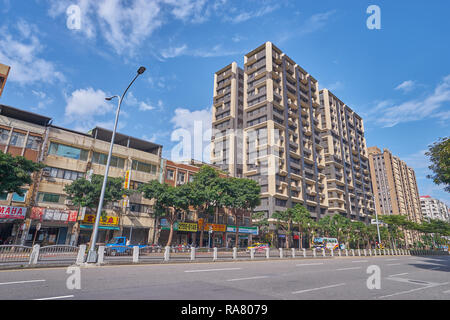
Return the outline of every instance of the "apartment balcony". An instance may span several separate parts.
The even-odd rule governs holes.
[[[307,109],[307,110],[309,109],[309,105],[302,99],[300,99],[300,103],[301,107]]]

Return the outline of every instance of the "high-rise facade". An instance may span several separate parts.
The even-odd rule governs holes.
[[[422,213],[419,194],[414,170],[408,166],[404,161],[393,155],[387,148],[382,151],[377,147],[368,147],[369,155],[370,169],[372,180],[372,184],[375,197],[375,204],[378,214],[387,215],[406,215],[410,221],[417,222],[422,222]],[[417,240],[417,235],[413,232],[405,232],[407,244],[411,244]]]
[[[369,167],[368,153],[364,133],[364,127],[362,118],[328,90],[320,90],[321,114],[321,122],[325,130],[322,134],[323,144],[325,148],[325,156],[328,197],[328,214],[340,214],[353,220],[357,220],[368,223],[370,215],[374,214],[375,209]]]
[[[216,73],[215,78],[213,117],[213,127],[216,131],[212,137],[212,163],[217,165],[226,158],[226,154],[234,155],[239,162],[238,154],[242,154],[242,176],[258,181],[261,187],[261,204],[255,211],[264,211],[269,218],[277,210],[284,210],[298,203],[303,204],[310,212],[312,216],[318,219],[327,213],[328,206],[324,151],[321,141],[322,126],[320,112],[319,88],[317,80],[309,74],[272,43],[267,42],[244,56],[243,80],[240,76],[240,70],[235,62]],[[235,129],[237,140],[242,141],[242,152],[238,143],[227,140],[228,144],[222,144],[223,138],[218,136],[231,136],[226,134],[226,129]],[[230,114],[226,114],[227,103],[230,103]],[[233,101],[238,111],[232,109]],[[230,175],[240,176],[230,170]],[[223,112],[226,116],[218,121]],[[233,166],[233,161],[229,161],[229,166]],[[238,132],[242,127],[243,133]],[[239,94],[242,87],[242,96]]]
[[[437,199],[432,198],[428,195],[424,196],[420,196],[421,207],[423,215],[425,219],[435,219],[443,221],[450,223],[450,208],[443,202]]]

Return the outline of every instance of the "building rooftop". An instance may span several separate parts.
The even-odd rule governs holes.
[[[16,119],[43,126],[48,126],[52,122],[51,118],[40,115],[27,111],[11,107],[6,105],[0,104],[0,115]]]

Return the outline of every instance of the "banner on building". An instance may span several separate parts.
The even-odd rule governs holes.
[[[247,227],[241,226],[243,227],[239,227],[239,233],[246,234],[258,235],[258,228],[257,226],[253,227]],[[236,233],[236,226],[227,226],[227,232],[234,233]]]
[[[202,219],[198,219],[198,228],[201,232],[202,228],[205,228],[202,230],[207,231],[209,231],[210,227],[212,228],[212,231],[217,232],[226,232],[226,225],[218,224],[214,224],[208,223],[204,224],[204,219],[200,218]]]
[[[31,219],[36,220],[40,220],[41,222],[46,221],[51,221],[67,223],[70,222],[76,222],[76,217],[77,219],[78,212],[74,210],[67,210],[47,208],[33,207],[31,214]]]
[[[177,222],[175,222],[173,226],[173,230],[176,231],[195,232],[198,230],[197,223]],[[170,225],[167,220],[168,219],[161,219],[161,229],[164,230],[170,230]]]
[[[23,207],[18,207],[4,206],[0,205],[0,219],[25,219],[27,208]]]
[[[102,216],[101,215],[99,224],[103,226],[118,226],[119,222],[119,217],[107,216]],[[93,224],[95,223],[96,215],[94,214],[85,214],[85,216],[83,222],[84,223],[89,224]]]

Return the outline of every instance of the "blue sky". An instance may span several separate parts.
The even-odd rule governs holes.
[[[243,1],[223,0],[100,0],[96,1],[82,0],[59,1],[41,0],[0,0],[0,62],[13,66],[1,103],[43,114],[54,118],[55,124],[82,131],[98,126],[112,128],[116,104],[104,102],[105,95],[121,94],[141,64],[147,67],[146,73],[135,83],[123,106],[119,127],[121,132],[164,145],[164,156],[170,157],[172,147],[179,142],[171,141],[171,133],[176,129],[192,130],[194,120],[202,120],[207,128],[210,124],[214,72],[234,61],[243,66],[243,55],[267,41],[271,41],[317,79],[321,88],[327,87],[364,118],[367,145],[388,148],[415,169],[421,195],[428,194],[450,203],[450,196],[426,178],[428,162],[424,152],[431,143],[449,134],[450,104],[450,46],[448,42],[450,2],[444,0],[426,1],[410,1],[350,0],[346,1],[254,0]],[[373,4],[381,8],[381,30],[370,30],[366,27],[367,7]],[[75,30],[68,29],[66,10],[73,3],[81,8],[81,29]]]

